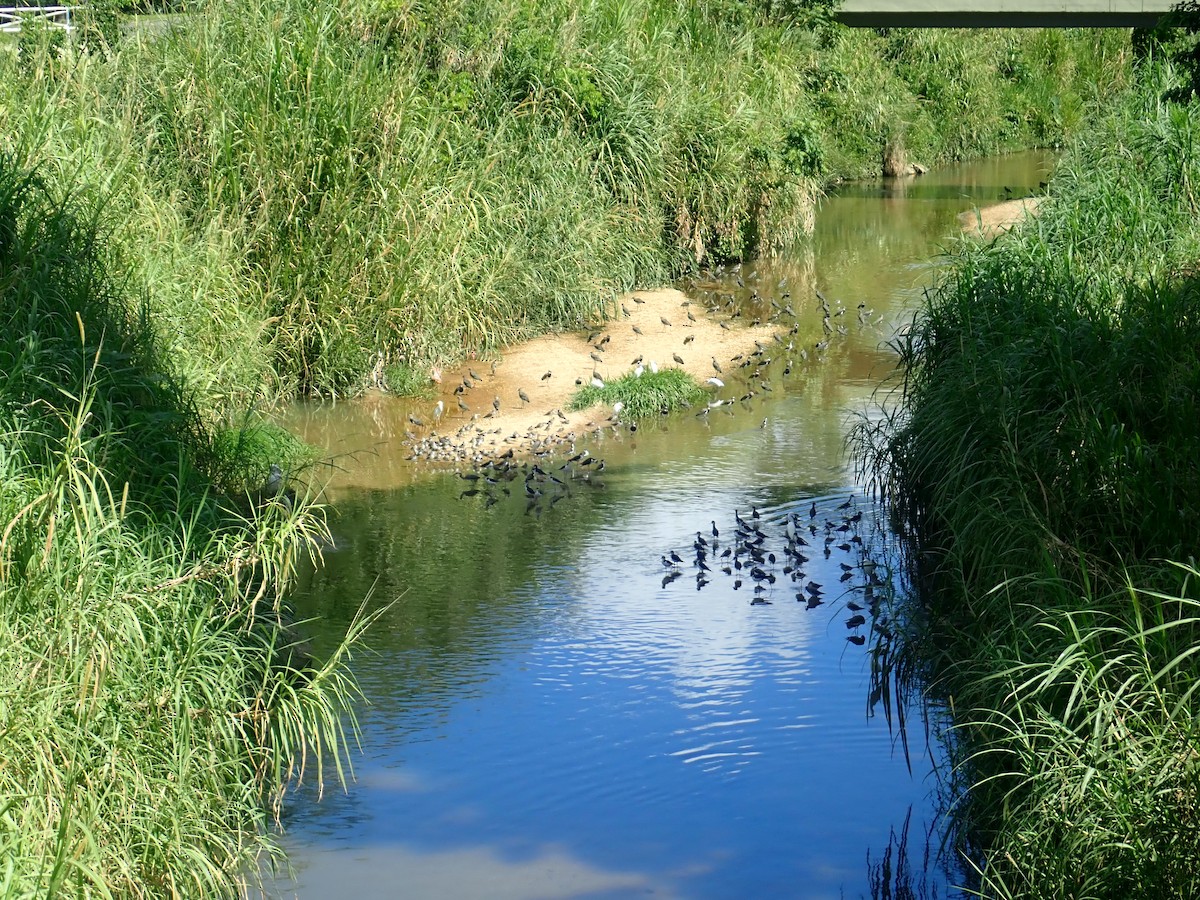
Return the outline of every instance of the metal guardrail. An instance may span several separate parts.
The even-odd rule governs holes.
[[[73,31],[72,12],[76,7],[62,6],[32,6],[28,7],[0,7],[0,33],[16,34],[21,31],[22,23],[34,19],[41,19],[45,25],[67,31]]]

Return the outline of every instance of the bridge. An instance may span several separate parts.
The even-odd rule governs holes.
[[[843,24],[854,27],[1153,27],[1175,4],[1176,0],[845,0],[834,15]]]

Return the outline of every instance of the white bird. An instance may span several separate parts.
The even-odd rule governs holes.
[[[623,409],[625,405],[622,401],[618,401],[613,404],[613,410],[614,414],[619,414]]]
[[[721,379],[714,377],[707,378],[707,382],[717,387],[725,387],[724,383]]]
[[[659,371],[657,363],[655,361],[651,360],[649,365],[651,372],[656,374]]]
[[[434,408],[433,415],[434,419],[440,419],[444,411],[444,401],[439,400]]]
[[[605,384],[603,380],[597,375],[593,375],[591,379],[591,385],[595,387],[600,389],[604,388]]]
[[[641,377],[645,370],[643,366],[638,364],[634,370],[635,377]]]

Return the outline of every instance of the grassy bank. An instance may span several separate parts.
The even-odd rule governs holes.
[[[1128,35],[1118,32],[876,32],[844,30],[796,8],[732,0],[703,4],[642,0],[536,3],[521,0],[206,4],[159,36],[110,30],[59,53],[40,52],[31,38],[20,55],[0,55],[0,144],[59,184],[105,201],[117,223],[111,238],[128,260],[167,355],[214,404],[296,392],[348,393],[373,383],[407,391],[426,383],[429,367],[598,317],[621,289],[660,282],[693,266],[785,246],[809,228],[817,189],[831,179],[876,171],[889,144],[926,164],[1060,141],[1077,126],[1087,98],[1119,88],[1128,75]]]
[[[148,313],[108,255],[105,210],[59,193],[7,156],[0,155],[0,477],[0,795],[0,896],[95,897],[231,896],[273,850],[267,830],[285,789],[305,774],[312,780],[341,767],[346,751],[343,723],[352,693],[337,652],[322,666],[306,658],[281,613],[280,597],[301,557],[315,553],[324,523],[312,506],[244,492],[245,478],[256,474],[255,440],[214,442],[198,411],[193,392],[164,359]]]
[[[969,789],[954,808],[961,848],[981,870],[981,893],[990,897],[1180,897],[1200,894],[1200,732],[1194,710],[1200,675],[1200,614],[1195,529],[1200,513],[1200,291],[1196,185],[1200,170],[1200,105],[1161,99],[1176,84],[1172,76],[1147,65],[1140,91],[1119,108],[1109,110],[1061,163],[1037,222],[990,245],[964,244],[901,344],[904,384],[887,420],[858,431],[865,465],[916,543],[928,591],[905,650],[959,722],[953,741],[958,774]]]

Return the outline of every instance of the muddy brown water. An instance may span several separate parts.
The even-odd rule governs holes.
[[[408,459],[409,413],[425,414],[428,403],[385,400],[297,408],[285,423],[339,461],[329,487],[336,547],[296,597],[318,652],[333,645],[360,606],[387,607],[352,664],[366,699],[359,712],[362,748],[348,789],[300,790],[290,800],[281,837],[295,870],[270,882],[279,896],[390,898],[859,897],[878,893],[879,861],[891,850],[890,890],[922,883],[939,896],[953,896],[958,870],[924,855],[939,839],[936,733],[945,723],[913,709],[904,735],[872,687],[870,653],[906,587],[889,575],[896,548],[878,509],[856,484],[843,444],[848,426],[895,364],[885,341],[906,322],[938,265],[938,249],[959,233],[958,214],[1036,187],[1051,165],[1046,154],[1027,154],[942,170],[910,182],[849,185],[822,204],[814,238],[781,260],[679,285],[696,304],[761,306],[785,295],[810,336],[790,354],[768,339],[774,360],[756,383],[735,367],[709,401],[734,400],[702,413],[697,409],[578,440],[574,449],[604,460],[604,471],[566,464],[566,451],[538,463],[562,485],[513,464],[476,494],[454,470]],[[823,337],[817,289],[831,306],[833,332],[823,353],[808,344]],[[898,876],[896,840],[907,825],[908,869]],[[736,401],[765,378],[770,389]]]

